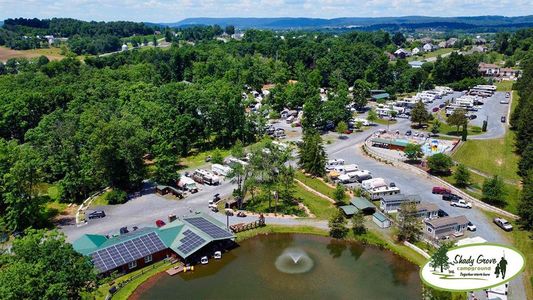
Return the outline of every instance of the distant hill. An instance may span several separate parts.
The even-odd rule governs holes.
[[[217,24],[221,26],[232,25],[240,28],[290,29],[301,28],[336,28],[359,27],[371,27],[375,29],[395,27],[414,27],[419,28],[435,26],[456,29],[463,29],[499,27],[524,27],[533,26],[533,16],[508,17],[500,16],[447,17],[406,16],[404,17],[389,17],[367,18],[353,17],[328,19],[314,18],[204,18],[188,18],[178,22],[172,23],[160,23],[157,25],[172,27],[185,27],[197,25],[213,25]]]

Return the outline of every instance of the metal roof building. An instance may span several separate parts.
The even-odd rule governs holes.
[[[109,237],[102,235],[86,234],[73,243],[74,250],[84,255],[90,256],[93,263],[100,273],[104,273],[116,270],[128,271],[153,261],[160,260],[174,253],[185,260],[207,245],[216,241],[231,240],[236,237],[226,227],[223,223],[205,214],[200,213],[178,219],[160,228],[150,227],[141,228],[118,236]]]

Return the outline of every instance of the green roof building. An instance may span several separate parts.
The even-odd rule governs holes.
[[[103,235],[87,234],[73,242],[74,249],[81,254],[91,257],[94,265],[101,273],[111,272],[115,270],[129,271],[145,264],[162,259],[174,253],[178,255],[181,259],[186,260],[210,243],[219,241],[234,240],[234,234],[226,228],[225,224],[205,214],[197,213],[173,221],[159,228],[153,227],[141,228],[121,235],[109,237]]]

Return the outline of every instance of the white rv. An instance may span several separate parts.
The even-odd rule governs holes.
[[[211,166],[211,170],[214,174],[222,176],[227,176],[232,170],[232,168],[228,166],[226,166],[219,164],[214,164]]]
[[[358,166],[355,164],[351,164],[347,165],[342,165],[336,166],[332,169],[341,174],[344,174],[357,171],[359,170]]]
[[[345,162],[344,159],[329,159],[326,165],[326,170],[330,171],[331,170],[335,168],[336,166],[340,166],[344,165]]]
[[[400,193],[400,189],[397,187],[390,187],[385,185],[380,187],[368,190],[367,191],[369,194],[371,199],[374,200],[382,199],[384,196],[388,196],[395,195]]]
[[[383,187],[387,187],[387,184],[383,178],[375,178],[371,179],[363,180],[361,183],[361,185],[363,189],[368,191],[379,188]]]
[[[192,193],[194,193],[198,192],[198,188],[195,181],[194,180],[190,178],[185,176],[181,176],[177,184],[178,188],[182,189],[183,190],[188,191]]]

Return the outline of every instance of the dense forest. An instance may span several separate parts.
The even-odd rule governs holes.
[[[43,36],[52,35],[56,38],[68,38],[68,44],[73,52],[77,54],[96,54],[119,50],[122,44],[120,38],[138,35],[148,35],[154,33],[155,28],[141,23],[120,21],[114,22],[88,22],[72,19],[64,18],[42,19],[31,19],[18,18],[14,19],[6,19],[0,31],[0,45],[4,45],[13,49],[20,50],[48,47],[48,40]]]

